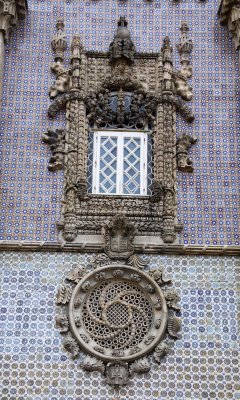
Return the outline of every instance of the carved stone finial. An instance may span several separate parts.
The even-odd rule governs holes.
[[[67,46],[66,37],[64,31],[64,21],[59,19],[56,24],[57,33],[56,34],[51,42],[52,48],[55,54],[55,61],[59,60],[63,61],[64,57],[64,51],[66,50]]]
[[[5,42],[7,42],[9,37],[10,32],[13,27],[17,25],[17,23],[18,19],[22,19],[25,18],[27,11],[27,1],[23,0],[0,0],[0,32],[3,32],[3,34]]]
[[[190,64],[190,55],[192,51],[193,47],[192,40],[188,38],[188,33],[189,29],[186,22],[182,22],[180,29],[181,33],[181,37],[179,43],[178,42],[177,47],[180,57],[180,62],[182,67],[180,71],[182,77],[178,76],[176,80],[176,88],[177,94],[181,96],[185,100],[190,101],[192,98],[192,88],[188,86],[186,80],[192,77],[192,67]]]
[[[51,66],[51,70],[56,74],[56,79],[54,83],[51,87],[49,91],[50,98],[55,98],[58,94],[63,93],[67,90],[69,78],[67,69],[63,66],[64,56],[64,52],[67,47],[66,37],[64,31],[64,24],[63,20],[58,20],[56,26],[57,32],[53,39],[51,43],[54,54],[55,52],[54,62]]]
[[[135,47],[131,39],[130,32],[128,28],[127,29],[128,24],[125,18],[126,17],[120,17],[119,21],[118,22],[118,28],[115,35],[113,42],[110,44],[109,51],[110,56],[109,61],[112,62],[122,58],[126,59],[128,62],[132,63],[134,60],[135,51]]]
[[[181,41],[177,44],[177,48],[180,55],[180,62],[182,66],[188,66],[190,63],[190,55],[192,51],[193,47],[193,45],[192,40],[188,38],[188,33],[189,29],[187,24],[186,22],[182,22],[180,29],[180,30],[182,34],[180,40]]]
[[[196,138],[186,134],[182,134],[184,135],[179,136],[177,140],[177,162],[178,168],[180,171],[187,172],[193,172],[193,169],[192,162],[188,156],[188,152],[191,146],[196,143],[197,139]]]
[[[172,94],[174,91],[174,85],[172,77],[173,64],[172,57],[172,52],[173,50],[170,42],[170,38],[168,36],[163,39],[162,53],[163,59],[162,57],[163,63],[163,92],[165,93]]]

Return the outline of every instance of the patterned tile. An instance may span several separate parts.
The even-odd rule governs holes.
[[[130,385],[117,391],[103,383],[98,372],[90,373],[83,372],[79,367],[79,360],[71,361],[63,350],[61,335],[54,326],[55,308],[55,297],[58,287],[71,267],[80,264],[88,265],[91,256],[67,253],[1,253],[1,278],[2,284],[0,330],[0,399],[5,400],[117,400],[157,399],[166,400],[239,399],[239,357],[237,336],[237,281],[239,277],[239,260],[233,257],[165,256],[151,257],[150,267],[163,266],[167,277],[172,277],[173,283],[181,296],[182,324],[181,339],[176,342],[167,357],[158,365],[151,361],[152,369],[148,374],[133,377]]]

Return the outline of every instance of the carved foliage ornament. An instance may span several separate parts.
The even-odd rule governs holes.
[[[193,168],[187,152],[196,139],[183,135],[176,138],[176,111],[190,123],[194,118],[191,110],[184,102],[192,99],[192,90],[187,81],[193,75],[190,60],[193,45],[188,36],[188,28],[186,22],[181,25],[181,37],[177,47],[180,57],[181,70],[174,70],[172,58],[173,51],[169,38],[165,37],[162,47],[158,53],[138,53],[132,41],[125,18],[121,17],[113,40],[107,53],[88,51],[84,49],[77,34],[73,37],[71,47],[71,61],[69,67],[65,66],[64,55],[67,45],[63,21],[58,21],[56,34],[52,42],[52,48],[54,52],[54,62],[50,69],[57,75],[49,93],[52,103],[49,108],[49,116],[53,117],[63,108],[66,112],[66,125],[65,129],[47,130],[42,139],[50,145],[52,155],[49,161],[49,171],[64,169],[64,188],[62,218],[58,225],[62,232],[62,238],[67,241],[79,241],[82,235],[101,235],[106,226],[116,214],[125,214],[131,223],[135,224],[139,236],[157,237],[160,242],[171,243],[175,242],[178,229],[176,202],[176,168],[190,173]],[[116,194],[112,195],[107,192],[93,194],[89,186],[90,137],[102,130],[112,132],[117,135],[122,132],[135,131],[140,135],[146,134],[151,143],[152,165],[151,188],[149,187],[148,195]],[[116,232],[115,247],[119,236]]]
[[[161,269],[146,271],[143,263],[136,254],[133,267],[133,255],[123,263],[113,263],[107,255],[97,255],[99,260],[96,264],[96,257],[88,270],[80,266],[73,269],[68,275],[65,282],[59,289],[57,295],[58,313],[56,317],[56,325],[63,337],[63,348],[75,359],[82,351],[85,355],[85,359],[79,363],[85,371],[99,371],[104,375],[108,384],[116,386],[127,384],[130,377],[137,373],[145,373],[149,371],[151,366],[147,356],[152,353],[155,362],[160,363],[162,359],[169,351],[180,330],[180,319],[175,315],[179,313],[178,294],[172,289],[167,288],[172,282],[163,277],[163,273]]]

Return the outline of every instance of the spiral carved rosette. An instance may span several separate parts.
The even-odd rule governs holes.
[[[93,268],[89,271],[84,268],[76,268],[67,275],[65,284],[58,290],[57,303],[61,309],[56,318],[56,326],[64,338],[63,343],[64,348],[74,359],[82,350],[87,355],[80,365],[85,370],[102,372],[105,376],[108,384],[118,386],[128,383],[129,378],[135,372],[144,373],[150,370],[150,364],[146,356],[154,352],[154,360],[159,363],[169,350],[174,339],[177,339],[180,328],[180,319],[174,314],[180,312],[177,303],[179,299],[177,294],[172,288],[168,289],[164,287],[170,284],[169,280],[158,279],[162,271],[157,274],[155,269],[151,275],[140,269],[127,264],[108,263],[97,268]]]

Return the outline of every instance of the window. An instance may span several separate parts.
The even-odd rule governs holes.
[[[150,134],[144,132],[128,131],[95,131],[93,134],[93,140],[90,146],[90,155],[89,160],[90,164],[89,169],[90,174],[89,179],[89,191],[96,194],[121,195],[145,195],[149,194],[150,179],[152,171],[151,164],[151,148],[150,144],[151,138]]]

